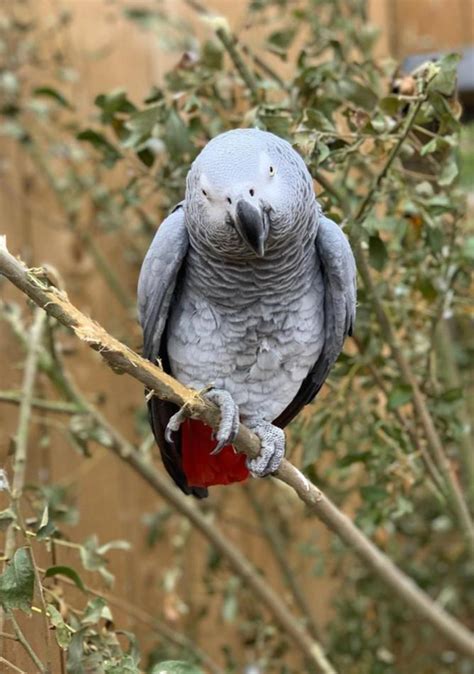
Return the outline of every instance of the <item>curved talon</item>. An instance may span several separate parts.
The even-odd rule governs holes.
[[[213,435],[217,441],[217,445],[211,453],[211,455],[218,455],[227,444],[232,444],[238,432],[239,424],[239,410],[230,393],[222,389],[211,389],[204,394],[205,398],[219,407],[221,417],[218,431]]]
[[[248,427],[261,439],[261,447],[259,456],[254,458],[248,458],[246,462],[249,471],[256,477],[264,477],[277,471],[284,456],[285,450],[285,436],[283,430],[268,422],[260,421],[254,423],[247,421]]]
[[[239,419],[239,410],[230,393],[222,389],[211,389],[204,392],[202,396],[219,407],[221,416],[219,428],[217,432],[213,433],[213,437],[218,443],[211,453],[211,455],[218,455],[226,445],[232,444],[238,432],[240,422]],[[167,442],[173,443],[173,439],[172,434],[178,432],[183,422],[190,416],[188,410],[186,403],[170,418],[165,430],[165,438]]]
[[[175,414],[171,416],[166,427],[165,432],[165,438],[168,443],[173,443],[172,433],[178,432],[183,422],[187,419],[189,415],[185,404]]]

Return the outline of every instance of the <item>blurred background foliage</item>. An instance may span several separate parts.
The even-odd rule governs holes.
[[[134,285],[142,259],[160,219],[182,198],[189,164],[209,139],[230,128],[255,125],[289,139],[304,157],[325,211],[341,225],[356,249],[361,274],[356,331],[319,398],[293,423],[288,432],[288,456],[334,499],[381,548],[443,606],[474,628],[474,566],[469,528],[474,502],[472,305],[474,126],[461,124],[461,109],[454,92],[458,56],[451,54],[412,73],[402,73],[396,60],[373,56],[379,35],[362,0],[250,0],[243,24],[234,32],[203,4],[190,0],[183,16],[157,2],[104,2],[137,30],[140,40],[151,34],[161,50],[172,53],[174,66],[138,101],[124,87],[99,93],[88,116],[76,104],[77,71],[58,46],[75,18],[65,2],[42,22],[27,0],[3,7],[0,16],[0,136],[10,149],[1,171],[7,178],[12,162],[26,163],[47,188],[47,200],[23,206],[55,212],[48,246],[56,247],[55,232],[70,233],[76,264],[105,286],[110,308],[120,307],[122,319],[107,321],[117,336],[137,348]],[[194,536],[191,525],[164,503],[141,513],[141,548],[133,547],[127,573],[140,575],[144,555],[158,568],[159,602],[145,608],[114,584],[109,559],[130,547],[127,540],[100,541],[91,518],[83,541],[77,536],[76,479],[52,481],[39,468],[27,478],[19,513],[6,495],[0,516],[10,563],[0,578],[7,632],[16,621],[41,654],[45,635],[37,614],[22,624],[21,610],[31,607],[35,570],[44,587],[57,671],[84,672],[234,672],[291,674],[307,670],[298,653],[216,552]],[[271,584],[283,572],[285,598],[319,637],[337,671],[345,674],[474,673],[474,664],[445,645],[336,540],[326,538],[285,491],[257,483],[216,491],[203,509],[223,527],[241,526],[245,536],[262,538],[256,563]],[[67,369],[79,358],[66,331],[47,322],[42,339],[33,423],[41,426],[29,453],[48,447],[54,425],[60,429],[63,455],[72,449],[81,456],[77,472],[92,462],[111,439],[87,412]],[[31,312],[17,299],[0,303],[1,331],[11,331],[17,343],[28,348]],[[139,390],[126,414],[129,433],[146,457],[155,458]],[[417,415],[417,390],[443,447],[440,455]],[[204,562],[189,594],[183,590],[192,565],[189,545],[200,547]],[[1,398],[12,414],[22,392],[2,374]],[[23,546],[31,539],[41,563],[32,563]],[[327,583],[330,589],[321,614],[317,590]],[[93,378],[85,389],[99,407],[106,404],[95,392]],[[4,641],[9,661],[14,662],[20,646]],[[288,575],[307,599],[299,604]],[[72,553],[67,564],[57,560],[64,547]],[[21,252],[33,265],[39,262],[26,246]],[[101,517],[109,509],[107,486],[104,490]],[[1,446],[6,456],[10,437],[5,430]],[[111,616],[114,606],[121,611],[122,624]],[[196,17],[204,20],[198,37],[194,27]],[[214,638],[223,625],[228,627],[222,639]],[[275,567],[267,568],[266,557],[273,555]],[[14,568],[23,579],[20,584],[11,576]],[[156,665],[171,658],[183,664]],[[4,458],[10,477],[13,458]]]

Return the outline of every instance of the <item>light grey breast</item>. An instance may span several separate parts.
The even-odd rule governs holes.
[[[172,374],[185,384],[199,389],[211,383],[228,391],[239,406],[242,418],[259,417],[268,421],[274,420],[294,398],[306,376],[317,360],[324,344],[324,281],[316,250],[317,215],[316,209],[294,229],[300,233],[262,258],[242,261],[233,261],[215,255],[211,249],[203,250],[202,243],[193,244],[191,237],[182,284],[171,312],[167,336],[167,347]]]

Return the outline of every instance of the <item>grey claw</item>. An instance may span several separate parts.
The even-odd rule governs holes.
[[[171,416],[166,427],[165,432],[165,440],[169,443],[173,443],[174,441],[172,434],[178,432],[180,427],[185,420],[188,416],[187,410],[186,410],[184,405],[178,412]]]
[[[213,435],[217,441],[217,445],[211,453],[211,455],[217,455],[226,445],[230,444],[234,441],[239,429],[239,410],[230,393],[222,389],[212,389],[205,393],[204,397],[215,404],[219,407],[221,416],[219,430]]]
[[[211,451],[210,455],[213,456],[217,455],[221,452],[224,447],[224,446],[228,444],[228,442],[222,440],[220,441],[219,441],[215,448]]]
[[[284,456],[285,448],[285,436],[283,430],[268,422],[260,421],[255,423],[247,422],[248,427],[261,439],[261,447],[259,456],[255,458],[248,458],[246,463],[249,470],[255,477],[263,477],[277,471]]]

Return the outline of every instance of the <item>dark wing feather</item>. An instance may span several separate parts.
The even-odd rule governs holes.
[[[175,298],[188,248],[188,236],[184,221],[184,209],[180,203],[160,226],[149,248],[141,269],[138,286],[138,301],[139,317],[144,337],[143,355],[155,364],[159,357],[165,372],[170,372],[169,362],[166,347],[166,331],[170,308]],[[164,466],[179,488],[186,494],[192,494],[200,498],[207,496],[207,489],[189,486],[182,468],[180,441],[180,434],[175,434],[174,443],[168,443],[165,439],[165,429],[169,419],[178,409],[174,404],[152,397],[148,403],[150,423],[161,454]]]
[[[316,248],[318,259],[321,265],[324,288],[325,341],[321,354],[302,384],[295,398],[275,421],[274,424],[283,428],[298,414],[302,407],[312,401],[321,388],[331,368],[342,350],[346,335],[351,335],[355,319],[356,303],[356,266],[350,245],[339,226],[321,214],[316,242]]]

